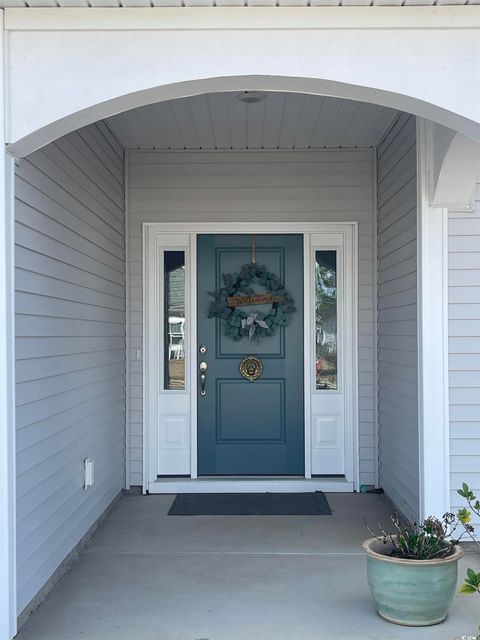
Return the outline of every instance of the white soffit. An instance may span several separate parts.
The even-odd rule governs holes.
[[[480,4],[480,0],[0,0],[0,8],[12,7],[32,7],[36,8],[43,7],[94,7],[98,8],[115,7],[137,8],[142,7],[223,7],[238,6],[267,7],[344,6],[437,6],[470,5]]]
[[[271,92],[266,94],[266,99],[255,104],[246,104],[239,101],[236,93],[224,93],[208,94],[159,103],[139,108],[108,118],[105,122],[122,146],[131,149],[189,150],[206,149],[306,149],[372,147],[378,145],[399,115],[398,111],[372,104],[335,98],[292,93]]]

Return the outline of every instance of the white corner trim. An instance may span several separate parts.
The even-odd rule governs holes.
[[[16,511],[15,474],[16,458],[15,435],[15,393],[14,288],[14,254],[15,250],[14,229],[14,159],[7,156],[4,152],[0,161],[0,174],[2,178],[3,188],[0,197],[0,524],[0,640],[9,640],[17,633],[16,573]]]
[[[440,516],[450,509],[448,369],[448,209],[429,207],[428,196],[429,160],[432,156],[427,137],[427,122],[417,118],[417,226],[418,248],[417,254],[418,280],[417,300],[418,306],[418,393],[420,506],[420,518],[430,515]]]
[[[130,363],[131,359],[130,332],[131,328],[130,315],[130,261],[129,250],[130,244],[129,235],[130,227],[129,204],[129,151],[124,151],[124,211],[125,218],[124,222],[125,236],[124,244],[125,250],[125,352],[126,356],[125,371],[125,387],[126,391],[125,402],[125,479],[124,486],[126,490],[130,489],[130,437],[131,433],[130,418],[130,397],[131,389],[130,372],[131,368]]]
[[[15,428],[15,309],[14,301],[15,217],[14,198],[15,160],[5,153],[5,137],[7,110],[6,92],[7,86],[7,72],[4,21],[4,11],[0,15],[1,42],[0,47],[1,55],[0,104],[0,141],[2,149],[0,160],[0,640],[11,640],[17,631],[16,544],[16,461]]]
[[[373,222],[373,286],[374,290],[373,313],[373,346],[374,370],[373,374],[374,396],[374,449],[375,453],[374,468],[374,487],[379,488],[379,427],[378,404],[378,177],[377,148],[372,151],[373,177],[373,209],[374,213]]]

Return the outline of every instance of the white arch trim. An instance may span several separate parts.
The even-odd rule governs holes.
[[[204,9],[201,13],[192,8],[83,10],[79,9],[6,9],[9,102],[7,106],[7,138],[11,153],[20,157],[72,130],[108,116],[150,103],[216,91],[260,90],[298,92],[365,101],[405,111],[458,131],[468,137],[480,140],[480,95],[477,88],[480,75],[480,7],[402,7],[400,11],[383,7],[297,8],[257,9],[249,7]]]
[[[116,114],[140,107],[155,103],[208,93],[249,90],[289,92],[342,98],[372,103],[413,114],[419,117],[431,120],[450,128],[455,127],[480,140],[480,124],[436,106],[409,96],[394,93],[377,88],[367,87],[320,79],[283,77],[245,76],[241,77],[222,77],[201,79],[150,88],[120,96],[104,102],[92,105],[77,112],[73,113],[29,133],[19,140],[8,145],[8,152],[15,157],[20,158],[72,131]]]

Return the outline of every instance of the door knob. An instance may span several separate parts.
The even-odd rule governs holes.
[[[206,371],[208,367],[207,363],[203,361],[199,363],[200,377],[200,394],[202,397],[206,395]]]

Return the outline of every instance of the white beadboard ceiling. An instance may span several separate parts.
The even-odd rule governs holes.
[[[190,150],[203,149],[307,149],[369,147],[377,147],[400,113],[391,109],[357,101],[292,93],[270,92],[264,101],[254,104],[244,104],[237,99],[237,93],[224,93],[208,94],[159,103],[128,111],[105,120],[107,125],[123,147],[133,149]]]
[[[0,8],[13,7],[93,7],[97,8],[102,7],[211,7],[246,6],[262,7],[309,6],[438,6],[479,4],[480,0],[0,0]]]

